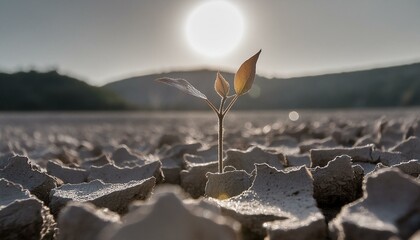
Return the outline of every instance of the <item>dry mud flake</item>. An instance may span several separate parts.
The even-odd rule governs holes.
[[[188,154],[184,154],[183,159],[186,165],[197,164],[203,163],[214,162],[218,160],[208,161],[207,161],[202,157],[198,155]]]
[[[185,203],[172,191],[156,193],[142,206],[137,206],[122,219],[122,224],[114,224],[106,228],[101,235],[101,239],[106,240],[117,240],[121,239],[130,240],[140,239],[157,240],[195,240],[199,239],[206,240],[212,240],[216,239],[225,240],[240,240],[239,234],[240,224],[233,220],[224,217],[214,210],[214,206],[210,207],[208,203],[206,207],[200,202],[193,202]]]
[[[352,161],[350,157],[346,155],[338,157],[331,161],[324,167],[318,167],[311,169],[312,174],[314,181],[314,196],[319,206],[332,206],[343,205],[353,201],[360,197],[361,197],[361,188],[363,177],[363,173],[356,171],[352,166]]]
[[[414,159],[420,159],[420,139],[416,137],[411,137],[403,141],[394,147],[389,150],[392,152],[401,152],[404,156],[405,158],[409,160]]]
[[[208,148],[203,150],[200,150],[195,153],[195,155],[197,155],[203,158],[205,162],[208,162],[217,161],[218,157],[217,155],[218,151],[218,145],[213,145]]]
[[[119,222],[120,218],[119,215],[106,209],[102,209],[96,208],[92,203],[86,203],[72,202],[65,207],[60,213],[58,219],[59,236],[58,240],[99,240],[98,235],[104,228],[110,224]]]
[[[370,175],[364,182],[364,195],[363,199],[349,204],[343,207],[339,215],[332,221],[329,224],[331,239],[344,240],[393,239],[407,239],[419,229],[420,223],[420,183],[413,178],[400,172],[399,170],[387,168]]]
[[[159,161],[155,161],[142,166],[128,167],[121,168],[112,164],[108,164],[100,167],[91,167],[89,175],[87,180],[91,181],[96,179],[101,180],[106,183],[126,183],[133,180],[138,181],[146,179],[152,177],[156,178],[157,183],[162,182],[163,176],[161,169],[162,163]]]
[[[218,171],[218,162],[209,162],[211,163],[197,164],[191,164],[187,170],[182,170],[180,174],[180,184],[182,188],[194,198],[197,198],[201,196],[204,196],[207,179],[206,176],[207,173],[212,172],[213,173]]]
[[[96,167],[102,166],[104,165],[113,163],[113,161],[109,159],[107,155],[103,154],[97,157],[89,158],[82,162],[81,166],[86,169],[88,169],[93,166],[98,166]]]
[[[111,183],[105,183],[99,180],[95,180],[89,183],[73,184],[65,184],[58,188],[52,190],[50,196],[50,209],[55,214],[70,201],[81,202],[90,202],[99,207],[103,207],[119,213],[125,213],[129,203],[135,200],[141,200],[146,198],[150,193],[155,185],[156,179],[153,177],[140,181],[133,181],[126,183],[121,183],[117,184]]]
[[[232,171],[226,171],[223,173],[212,173],[208,172],[206,175],[207,179],[205,190],[205,196],[214,198],[219,199],[226,199],[240,194],[251,186],[254,177],[243,170],[234,170]]]
[[[310,156],[307,154],[296,154],[294,155],[286,155],[286,160],[288,168],[289,167],[294,167],[305,166],[309,168],[311,164]]]
[[[312,149],[321,149],[330,148],[339,147],[339,146],[335,140],[331,137],[327,137],[329,138],[319,139],[312,139],[306,140],[302,142],[298,145],[301,153],[306,153],[310,151]]]
[[[51,176],[44,172],[37,166],[31,163],[27,157],[17,156],[11,158],[8,165],[4,169],[0,170],[0,178],[4,178],[12,182],[17,183],[23,186],[23,188],[27,189],[33,194],[46,203],[48,203],[50,191],[57,186],[57,180]]]
[[[320,167],[327,165],[327,163],[335,158],[335,157],[343,155],[347,155],[351,157],[353,161],[360,162],[372,163],[376,163],[379,159],[373,159],[372,156],[373,149],[373,145],[367,145],[367,146],[348,148],[342,148],[320,149],[312,149],[310,152],[311,160],[312,164],[311,167],[322,166]]]
[[[36,240],[41,239],[53,239],[55,223],[53,217],[50,213],[48,208],[44,206],[43,202],[39,200],[27,190],[23,189],[21,185],[13,183],[4,179],[0,179],[0,239],[4,240],[25,239],[32,239]]]
[[[177,144],[171,147],[161,154],[164,158],[176,158],[180,157],[182,158],[184,154],[188,153],[189,154],[195,154],[199,148],[200,149],[202,146],[202,144],[200,143],[193,143],[191,144]]]
[[[382,126],[380,127],[379,132],[379,140],[378,145],[385,148],[388,148],[395,145],[403,140],[406,133],[406,131],[403,127],[402,123],[401,122],[391,121],[386,121],[381,123]]]
[[[223,213],[239,221],[248,233],[260,238],[268,234],[268,239],[325,239],[326,235],[326,225],[324,217],[319,210],[313,197],[313,181],[308,169],[304,167],[288,172],[279,171],[265,164],[257,164],[255,180],[250,188],[239,195],[225,200],[210,199],[220,205]]]
[[[71,168],[50,160],[47,164],[47,173],[62,180],[65,183],[81,183],[86,181],[87,179],[88,173],[85,169],[75,168]]]
[[[377,142],[375,137],[371,134],[367,134],[357,139],[353,145],[353,147],[358,147],[368,145],[375,145],[376,147],[376,142]]]
[[[185,162],[183,158],[177,157],[179,158],[164,158],[159,161],[162,163],[162,167],[161,167],[164,178],[164,182],[166,183],[173,184],[180,184],[180,173],[185,165]]]
[[[352,123],[348,123],[342,128],[338,129],[334,129],[331,134],[333,138],[334,139],[340,144],[345,145],[354,144],[362,133],[364,126],[359,125],[355,125]]]
[[[0,151],[0,169],[2,169],[8,165],[10,161],[10,159],[17,155],[12,151],[8,151],[10,152],[2,153]]]
[[[254,164],[265,163],[279,170],[283,170],[286,161],[284,155],[280,153],[274,154],[266,152],[260,148],[255,146],[251,147],[245,151],[235,150],[228,150],[226,159],[224,161],[224,166],[232,166],[236,169],[244,170],[248,173],[251,173],[255,168]]]
[[[396,168],[400,170],[402,172],[416,178],[417,176],[417,179],[420,175],[420,160],[414,159],[412,160],[393,165],[390,167],[391,169]],[[379,171],[379,169],[384,169],[388,168],[388,167],[380,163],[376,166],[376,167],[374,171],[371,173]]]
[[[146,162],[145,157],[141,155],[133,152],[127,147],[128,146],[122,145],[114,151],[111,157],[115,164],[119,166],[134,165],[142,165]]]
[[[409,160],[405,155],[400,152],[392,152],[386,151],[374,150],[372,153],[372,157],[379,160],[380,162],[386,166],[390,166],[398,164]]]

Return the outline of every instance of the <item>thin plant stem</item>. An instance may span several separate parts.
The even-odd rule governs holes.
[[[226,97],[223,97],[221,100],[218,113],[217,116],[218,114],[218,167],[219,173],[222,173],[223,171],[223,154],[224,156],[223,147],[223,121],[224,115],[222,114],[223,112],[223,108],[226,101]]]
[[[218,115],[219,115],[219,112],[215,106],[207,99],[205,99],[205,100],[212,110]]]
[[[239,97],[239,95],[234,95],[233,99],[229,102],[228,106],[224,109],[223,110],[225,102],[226,104],[227,97],[223,97],[221,100],[220,105],[218,110],[208,99],[204,99],[210,107],[216,114],[218,117],[218,171],[219,173],[223,173],[223,154],[224,156],[223,147],[223,130],[224,130],[223,126],[223,122],[224,118],[227,113],[233,106]]]
[[[227,112],[232,108],[234,104],[237,100],[239,97],[239,95],[235,95],[234,97],[223,112],[222,113],[223,116],[226,115]]]
[[[223,173],[223,121],[224,115],[219,114],[218,117],[218,167],[219,173]]]
[[[225,96],[223,99],[222,97],[219,108],[218,115],[221,115],[223,112],[223,108],[225,103],[227,99]]]

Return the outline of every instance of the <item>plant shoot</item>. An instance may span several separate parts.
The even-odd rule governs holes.
[[[230,85],[228,81],[224,78],[220,72],[217,72],[215,81],[214,88],[217,93],[221,98],[220,103],[218,108],[201,92],[197,89],[185,79],[162,78],[155,80],[174,87],[175,87],[184,92],[191,95],[202,99],[205,101],[218,117],[218,169],[219,173],[223,173],[223,159],[224,155],[223,146],[223,122],[225,117],[240,96],[246,94],[251,88],[255,78],[256,70],[256,66],[261,50],[241,64],[234,77],[234,88],[235,92],[233,95],[229,95]]]

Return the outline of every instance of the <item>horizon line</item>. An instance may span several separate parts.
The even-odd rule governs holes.
[[[226,67],[217,69],[216,67],[212,66],[181,67],[167,68],[163,68],[154,72],[150,71],[135,72],[124,74],[120,74],[120,77],[112,77],[113,80],[105,80],[105,82],[100,84],[93,84],[91,79],[88,77],[84,77],[70,70],[60,69],[60,66],[54,65],[43,68],[31,66],[26,69],[17,66],[15,70],[5,69],[0,66],[0,73],[13,74],[21,72],[29,72],[34,71],[39,73],[56,72],[61,75],[65,75],[85,82],[93,86],[101,87],[110,83],[116,82],[131,78],[170,73],[173,72],[208,71],[217,71],[235,74],[235,70],[230,70]],[[420,63],[420,59],[410,59],[412,60],[396,61],[385,63],[378,63],[366,65],[346,67],[331,69],[308,71],[303,71],[297,74],[267,74],[257,70],[257,75],[269,79],[287,79],[303,77],[309,77],[352,72],[365,71],[377,69],[395,67],[412,65],[415,64]]]

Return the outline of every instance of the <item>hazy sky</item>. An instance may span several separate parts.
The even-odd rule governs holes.
[[[237,7],[244,19],[244,34],[238,46],[229,54],[220,58],[209,58],[193,50],[186,39],[185,28],[188,15],[206,0],[30,0],[0,0],[0,71],[14,71],[34,68],[43,70],[57,68],[63,73],[67,73],[97,85],[135,75],[180,69],[208,67],[235,71],[242,61],[262,48],[257,73],[267,76],[293,76],[305,74],[337,71],[420,61],[420,1],[416,0],[260,0],[235,0],[229,1]]]

